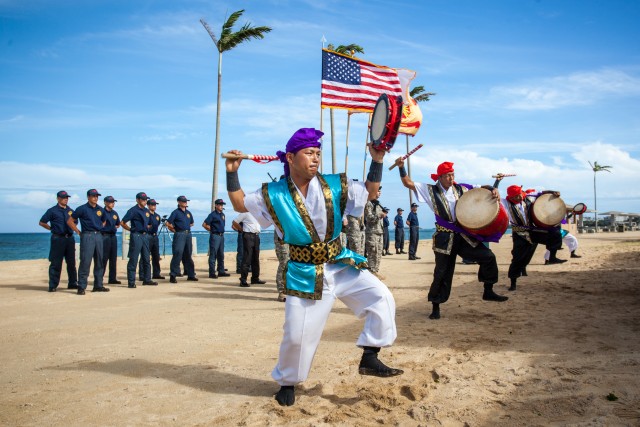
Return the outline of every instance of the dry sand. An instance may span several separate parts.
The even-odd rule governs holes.
[[[237,274],[225,279],[207,279],[206,256],[195,258],[200,282],[179,281],[177,286],[162,280],[159,287],[112,287],[110,292],[78,296],[63,287],[55,294],[47,293],[47,260],[0,262],[0,424],[44,426],[133,425],[351,425],[450,426],[537,425],[640,425],[640,232],[578,235],[582,257],[561,265],[543,266],[541,247],[515,293],[506,291],[511,238],[492,246],[497,255],[501,274],[496,290],[511,297],[505,304],[481,301],[482,285],[476,282],[477,267],[458,264],[452,295],[439,321],[430,321],[426,294],[432,277],[433,259],[429,241],[421,241],[417,263],[398,255],[383,258],[381,270],[397,301],[398,338],[394,346],[381,352],[381,359],[405,370],[405,375],[388,379],[359,376],[356,370],[361,351],[353,345],[363,324],[341,303],[337,302],[327,324],[309,379],[298,387],[296,406],[283,408],[272,397],[279,387],[269,378],[278,353],[284,305],[276,301],[275,283],[276,259],[273,250],[261,253],[264,284],[239,289]],[[126,263],[119,259],[119,278],[124,279]],[[233,254],[227,254],[227,266],[235,266]],[[167,272],[169,260],[165,258],[162,271]],[[618,401],[605,399],[612,392]],[[558,254],[567,259],[566,249]]]

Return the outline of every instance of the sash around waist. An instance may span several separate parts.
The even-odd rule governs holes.
[[[302,263],[318,265],[326,263],[332,260],[342,252],[342,246],[340,237],[338,237],[328,242],[324,242],[312,243],[308,245],[299,245],[289,244],[289,252],[290,260]]]

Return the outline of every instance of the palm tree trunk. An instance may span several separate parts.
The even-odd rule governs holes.
[[[211,207],[211,212],[216,208],[214,203],[217,198],[218,176],[218,164],[220,153],[219,141],[220,121],[221,95],[222,65],[222,53],[219,51],[218,74],[217,101],[216,123],[215,146],[212,192]]]
[[[597,202],[596,183],[596,173],[594,170],[594,202],[595,222],[595,231],[597,234],[598,230],[598,226],[597,207]]]

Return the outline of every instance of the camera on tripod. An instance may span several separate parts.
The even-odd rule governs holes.
[[[167,215],[163,215],[160,220],[161,224],[165,224],[167,220]]]

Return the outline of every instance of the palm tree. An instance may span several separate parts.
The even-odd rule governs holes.
[[[217,103],[216,124],[215,147],[213,175],[211,210],[214,210],[214,202],[217,197],[217,189],[218,173],[217,175],[219,152],[219,141],[220,119],[222,69],[222,54],[251,39],[264,39],[264,34],[271,31],[270,27],[263,26],[257,27],[253,27],[248,22],[237,31],[233,32],[233,27],[236,22],[243,14],[245,10],[239,10],[231,14],[222,26],[219,39],[213,32],[207,23],[203,18],[199,20],[209,34],[219,52],[218,59]]]
[[[430,96],[436,95],[436,93],[432,93],[430,92],[424,93],[424,86],[416,86],[410,90],[410,97],[414,99],[417,102],[425,102],[430,100]],[[407,160],[407,168],[409,177],[411,176],[410,157]],[[406,137],[406,150],[409,154],[409,135],[405,135]],[[410,189],[409,191],[410,204],[414,203],[413,202],[412,193]]]
[[[597,221],[598,221],[597,216],[597,205],[596,184],[596,175],[598,172],[605,171],[612,173],[609,169],[613,166],[607,166],[599,165],[597,161],[592,164],[588,160],[588,162],[592,169],[594,173],[594,201],[595,223],[595,231],[598,232]]]
[[[334,49],[335,52],[348,55],[352,57],[357,53],[364,54],[364,49],[360,46],[356,44],[350,44],[348,45],[340,45]],[[330,45],[328,45],[332,47],[334,46]]]

